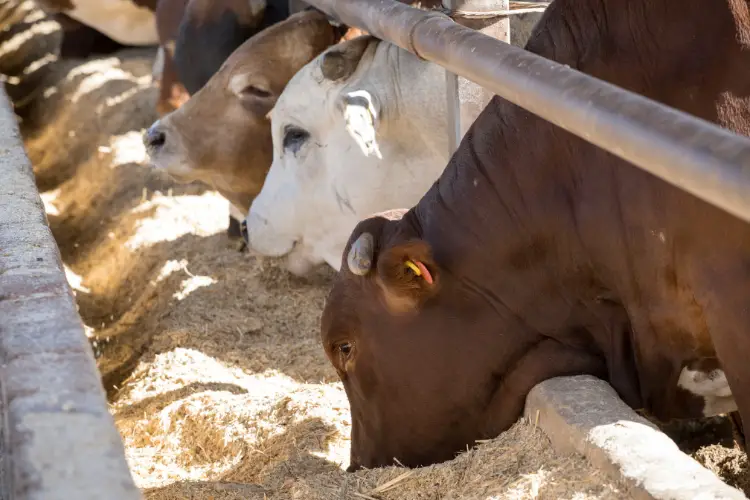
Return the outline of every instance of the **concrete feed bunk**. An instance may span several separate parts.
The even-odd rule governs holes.
[[[446,463],[418,470],[388,468],[347,474],[350,423],[347,399],[318,342],[318,318],[333,273],[323,268],[307,280],[292,278],[277,261],[241,254],[225,234],[228,206],[222,198],[198,185],[177,185],[149,168],[139,135],[155,118],[154,105],[157,93],[149,77],[155,51],[135,50],[80,62],[58,62],[34,102],[22,130],[49,220],[94,351],[134,481],[148,499],[288,499],[373,498],[384,499],[451,498],[629,498],[640,493],[637,479],[608,475],[576,452],[557,452],[540,429],[547,429],[548,417],[522,419],[511,430]],[[740,485],[745,471],[733,478],[720,464],[714,470]],[[738,458],[733,449],[723,448],[726,458]]]

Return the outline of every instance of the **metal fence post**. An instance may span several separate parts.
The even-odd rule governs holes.
[[[449,155],[453,154],[459,145],[462,138],[470,126],[493,97],[493,93],[476,84],[454,74],[446,70],[449,142]],[[510,44],[510,23],[508,15],[497,15],[509,11],[509,0],[442,0],[443,7],[448,10],[450,15],[457,23]]]

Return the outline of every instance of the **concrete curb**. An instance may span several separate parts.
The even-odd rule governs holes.
[[[2,420],[0,447],[0,499],[121,500],[141,499],[142,495],[134,483],[125,458],[122,442],[109,412],[97,368],[61,264],[58,248],[48,226],[45,212],[37,190],[31,164],[25,153],[13,110],[5,91],[0,87],[0,414]]]
[[[578,452],[587,457],[592,464],[629,485],[634,498],[641,499],[673,500],[748,499],[742,492],[725,484],[713,473],[679,450],[675,443],[651,423],[637,414],[620,400],[613,388],[602,380],[589,376],[552,378],[536,386],[527,397],[525,415],[532,423],[536,422],[547,435],[556,449],[565,453]]]

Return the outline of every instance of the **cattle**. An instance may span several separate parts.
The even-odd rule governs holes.
[[[65,58],[85,58],[94,55],[108,55],[124,48],[122,44],[116,42],[100,32],[61,13],[52,14],[52,17],[61,27],[63,34],[60,46],[60,57]]]
[[[267,6],[265,0],[159,0],[156,12],[157,26],[160,42],[159,60],[160,94],[156,111],[162,116],[178,108],[203,87],[232,53],[244,42],[264,27],[277,22],[288,16],[284,1],[275,0]]]
[[[361,38],[330,50],[304,69],[290,82],[271,114],[274,143],[274,160],[262,190],[253,203],[246,222],[248,245],[257,252],[269,256],[287,256],[288,270],[302,276],[318,264],[325,263],[338,270],[342,253],[352,229],[364,217],[374,212],[416,203],[442,172],[449,155],[446,122],[446,91],[444,70],[392,45],[372,39]],[[538,22],[539,14],[514,21],[511,29],[526,34],[515,40],[518,44],[528,38],[529,24]]]
[[[294,15],[254,36],[233,53],[221,68],[198,93],[177,110],[154,123],[144,135],[144,140],[153,164],[180,182],[201,181],[211,186],[231,202],[240,220],[244,218],[254,197],[259,191],[272,160],[272,146],[270,125],[266,117],[287,83],[297,71],[340,38],[342,30],[331,25],[324,14],[314,11],[306,11]]]
[[[61,13],[105,35],[112,40],[126,46],[149,46],[158,44],[158,39],[155,18],[156,0],[37,0],[38,4],[47,12],[51,14],[57,14]]]
[[[293,274],[304,275],[315,265],[325,262],[337,268],[349,234],[359,220],[372,212],[417,201],[440,174],[448,158],[446,82],[444,70],[392,44],[365,35],[332,47],[296,74],[282,94],[270,115],[273,138],[273,162],[260,194],[253,202],[247,218],[247,240],[250,248],[263,255],[287,256],[288,268]]]
[[[607,380],[626,404],[662,420],[705,417],[738,410],[742,422],[750,418],[750,307],[750,227],[744,222],[496,96],[472,125],[441,176],[415,206],[374,215],[360,222],[350,236],[321,320],[321,343],[344,385],[351,406],[351,470],[401,463],[412,468],[448,460],[480,439],[496,437],[520,417],[529,389],[551,377],[588,374]],[[707,17],[703,0],[630,0],[622,3],[591,0],[555,0],[543,15],[525,49],[744,135],[750,135],[750,22],[745,1],[719,2]]]
[[[288,0],[190,0],[187,6],[176,37],[173,57],[179,79],[190,95],[196,94],[210,79],[233,52],[253,35],[289,17]]]

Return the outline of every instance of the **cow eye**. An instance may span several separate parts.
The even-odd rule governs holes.
[[[249,85],[241,91],[241,96],[246,97],[252,97],[264,99],[271,97],[272,93],[269,91],[259,87],[253,85]]]
[[[284,132],[283,145],[284,150],[287,150],[295,154],[309,138],[310,136],[308,132],[300,128],[291,126],[285,128]]]
[[[348,357],[351,353],[353,349],[353,347],[351,343],[345,342],[337,345],[336,347],[341,354],[345,357]]]

